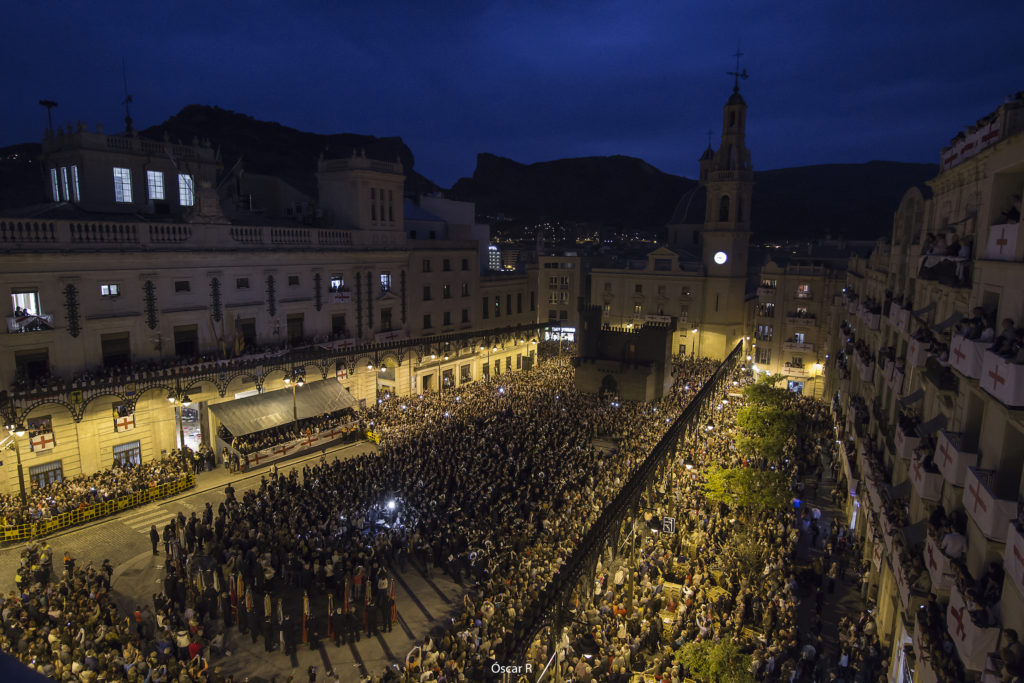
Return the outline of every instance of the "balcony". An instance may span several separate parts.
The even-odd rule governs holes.
[[[762,287],[757,287],[757,296],[760,298],[773,297],[776,292],[776,288],[772,287]]]
[[[898,304],[893,303],[890,308],[889,319],[891,324],[900,331],[905,333],[909,333],[910,310],[904,308]]]
[[[814,352],[814,344],[807,342],[784,341],[782,345],[783,350],[801,352]]]
[[[1021,223],[1016,223],[1008,224],[994,225],[990,228],[984,257],[989,260],[1008,261],[1022,261],[1020,233]]]
[[[891,361],[886,366],[884,376],[892,390],[897,396],[901,393],[905,376],[904,371]]]
[[[937,468],[929,469],[924,463],[922,457],[915,457],[910,470],[910,478],[914,488],[922,499],[932,501],[939,501],[942,493],[943,479],[942,473]]]
[[[856,298],[848,299],[846,305],[847,312],[850,314],[856,314],[858,307],[858,302]]]
[[[917,683],[936,683],[940,680],[932,662],[932,652],[923,648],[924,640],[924,632],[921,626],[921,617],[919,616],[915,621],[913,640],[913,645],[916,661],[914,672]]]
[[[1002,543],[1006,542],[1007,524],[1017,518],[1017,481],[1009,482],[1006,477],[999,478],[997,471],[974,468],[968,468],[965,478],[962,501],[966,512],[988,539]]]
[[[946,481],[955,486],[963,486],[967,470],[976,466],[978,461],[978,454],[964,447],[963,435],[959,433],[940,430],[937,437],[935,456],[935,462]]]
[[[991,346],[993,342],[984,342],[973,340],[969,340],[962,336],[958,335],[952,338],[949,357],[952,367],[966,377],[973,379],[977,379],[981,376],[983,356],[987,348]]]
[[[980,387],[997,399],[1004,405],[1010,407],[1024,407],[1024,365],[1011,363],[994,353],[986,350],[983,355],[981,370],[979,381]]]
[[[896,455],[904,459],[908,460],[913,459],[914,451],[920,443],[921,439],[913,433],[906,433],[903,428],[898,425],[895,430],[894,441],[896,449]]]
[[[929,343],[912,338],[908,345],[906,361],[908,367],[918,367],[923,366],[929,354]]]
[[[22,333],[51,330],[53,329],[53,315],[46,313],[40,312],[37,314],[29,314],[17,316],[14,315],[6,317],[8,333]]]
[[[863,318],[869,329],[876,331],[880,329],[880,324],[881,316],[880,312],[865,311]]]
[[[801,315],[791,314],[786,316],[786,320],[787,324],[794,325],[812,327],[817,326],[817,321],[815,316],[811,315]]]
[[[874,359],[868,358],[866,362],[859,354],[855,353],[853,357],[854,364],[863,382],[870,383],[873,381],[874,369]]]
[[[1015,521],[1010,521],[1006,534],[1007,538],[1004,555],[1004,567],[1007,575],[1019,594],[1024,595],[1024,534]]]
[[[807,301],[813,300],[813,294],[809,291],[797,290],[794,295],[794,298]]]
[[[800,365],[793,365],[788,361],[784,366],[782,373],[784,376],[805,378],[810,377],[810,370],[806,366]]]
[[[947,628],[951,638],[965,667],[970,670],[981,671],[984,667],[988,653],[997,648],[1000,629],[998,625],[977,625],[967,610],[964,597],[954,583],[950,591],[950,597],[946,614]]]
[[[950,558],[942,553],[939,539],[938,541],[930,532],[926,537],[923,553],[924,562],[932,581],[932,589],[936,591],[948,591],[952,586],[954,574]]]

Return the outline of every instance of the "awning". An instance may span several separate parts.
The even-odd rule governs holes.
[[[926,422],[922,423],[917,426],[917,431],[920,436],[925,437],[929,436],[945,426],[947,422],[946,416],[940,413]]]
[[[933,310],[936,306],[936,301],[932,301],[922,308],[917,310],[913,310],[913,315],[918,317]]]
[[[905,407],[911,405],[924,397],[925,393],[923,389],[920,388],[908,395],[899,399],[900,404]]]
[[[933,326],[933,329],[938,332],[943,332],[947,329],[961,320],[964,316],[957,312],[955,312],[943,321]]]
[[[294,420],[291,389],[282,389],[231,401],[210,405],[210,409],[221,423],[235,436],[249,434],[289,423]],[[358,406],[357,402],[348,391],[333,377],[328,380],[309,382],[295,390],[295,410],[299,420]]]

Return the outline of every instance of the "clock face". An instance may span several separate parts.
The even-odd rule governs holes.
[[[722,265],[727,262],[728,257],[727,253],[723,251],[719,251],[714,254],[713,258],[716,264]]]

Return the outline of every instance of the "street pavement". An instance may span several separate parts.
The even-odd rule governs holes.
[[[240,680],[246,676],[251,681],[292,674],[304,676],[310,666],[317,666],[320,673],[333,669],[341,681],[356,681],[361,673],[379,673],[390,664],[403,663],[409,651],[433,629],[447,625],[460,609],[465,588],[436,568],[428,578],[422,569],[411,563],[404,572],[395,571],[398,618],[391,632],[368,637],[364,634],[358,643],[337,647],[326,639],[318,651],[302,645],[295,657],[287,658],[278,650],[266,653],[261,639],[256,645],[233,629],[228,629],[226,646],[232,655],[211,659],[211,665]],[[67,550],[81,567],[91,562],[97,567],[108,558],[114,567],[112,586],[115,598],[126,611],[138,604],[152,604],[152,596],[161,590],[164,575],[162,543],[159,556],[153,556],[149,536],[150,525],[156,524],[158,531],[175,514],[201,513],[208,501],[215,507],[223,500],[223,490],[230,481],[239,500],[245,490],[257,488],[269,465],[247,472],[230,474],[223,468],[199,474],[194,488],[172,497],[45,537],[53,549],[56,564]],[[0,590],[7,592],[14,589],[14,578],[24,543],[0,548]],[[376,446],[365,441],[327,449],[327,460],[346,459],[376,452]],[[283,473],[321,458],[318,451],[277,464]]]

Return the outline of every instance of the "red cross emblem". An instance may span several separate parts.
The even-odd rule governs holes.
[[[953,459],[948,450],[948,443],[944,440],[941,447],[939,450],[944,459],[943,461],[944,465],[948,465]]]
[[[116,425],[118,430],[126,430],[134,426],[134,416],[132,415],[122,417],[117,420]]]
[[[1021,553],[1019,547],[1015,546],[1013,550],[1015,558],[1016,558],[1019,564],[1024,565],[1024,557]],[[1022,585],[1024,585],[1024,573],[1022,573],[1021,580]]]
[[[974,497],[975,500],[973,512],[977,515],[979,505],[983,511],[987,513],[987,506],[984,501],[980,497],[980,482],[971,487],[968,487],[970,492]]]
[[[998,384],[1005,384],[1005,378],[1001,377],[998,372],[998,367],[992,370],[987,374],[993,379],[993,390],[998,389]]]
[[[962,363],[966,356],[961,350],[960,345],[961,341],[956,346],[953,351],[954,354],[957,358],[957,363]]]
[[[312,436],[307,436],[307,437],[306,441],[302,444],[308,447],[313,445],[313,440]]]
[[[1001,236],[996,240],[996,244],[999,245],[999,252],[1002,256],[1003,247],[1007,245],[1008,241],[1005,236],[1005,226],[1001,230]]]
[[[928,565],[933,569],[939,570],[933,554],[933,546],[931,542],[926,545],[926,549],[928,557]]]
[[[922,483],[922,469],[920,461],[916,461],[913,463],[914,477],[918,483]]]
[[[962,642],[966,637],[966,632],[963,623],[963,619],[965,608],[961,607],[959,610],[950,606],[950,612],[956,620],[956,628],[955,632]]]
[[[55,441],[53,435],[47,432],[31,438],[30,442],[33,450],[45,450],[55,445]]]

